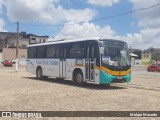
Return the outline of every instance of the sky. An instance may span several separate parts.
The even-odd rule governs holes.
[[[159,0],[0,0],[0,32],[16,32],[16,22],[19,21],[19,28],[20,32],[31,33],[37,35],[48,35],[55,40],[66,38],[72,38],[95,37],[104,37],[110,39],[115,39],[122,40],[128,43],[130,47],[144,50],[150,47],[160,48],[160,5],[155,6],[149,9],[142,10],[118,16],[117,15],[143,8],[147,8],[157,4],[160,4]],[[116,17],[110,17],[114,15]]]

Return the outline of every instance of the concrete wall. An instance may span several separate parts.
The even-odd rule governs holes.
[[[12,60],[16,59],[16,49],[14,48],[3,48],[3,52],[2,59],[5,60],[7,59]],[[18,49],[18,57],[21,58],[25,58],[23,59],[27,58],[27,49]]]

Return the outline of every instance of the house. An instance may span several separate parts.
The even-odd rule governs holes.
[[[11,59],[16,59],[16,49],[15,49],[17,45],[17,33],[13,32],[0,32],[0,60]],[[26,34],[26,32],[22,32],[20,33],[19,33],[18,50],[18,57],[20,58],[24,58],[24,60],[27,56],[27,52],[26,47],[30,44],[35,44],[48,42],[48,40],[49,36],[40,36],[32,34]]]
[[[32,34],[26,34],[26,32],[23,32],[19,33],[19,39],[18,44],[19,48],[26,48],[27,45],[32,44],[43,43],[48,42],[48,40],[49,36],[40,36]],[[15,48],[16,46],[17,37],[17,33],[13,32],[0,32],[0,49],[5,48]]]
[[[146,51],[151,53],[152,59],[152,60],[159,61],[160,61],[160,48],[155,48],[151,47],[146,50]]]
[[[43,43],[47,43],[48,41],[49,36],[39,36],[32,34],[25,34],[25,32],[23,36],[24,38],[29,40],[29,44],[34,44]]]
[[[142,59],[141,57],[142,63],[150,63],[152,58],[151,57],[151,53],[146,51],[145,51],[143,52],[142,53]]]

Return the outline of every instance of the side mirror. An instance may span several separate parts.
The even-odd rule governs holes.
[[[100,47],[100,54],[104,54],[104,47]]]

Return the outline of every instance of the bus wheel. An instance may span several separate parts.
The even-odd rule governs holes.
[[[42,73],[42,69],[39,67],[36,72],[36,77],[39,79],[44,80],[42,79],[47,79],[49,77],[47,76],[43,76]]]
[[[40,68],[38,68],[36,72],[36,76],[38,79],[42,79],[42,69]]]
[[[81,71],[77,71],[76,73],[75,71],[74,79],[74,83],[76,83],[78,85],[82,85],[83,83],[83,75]]]

